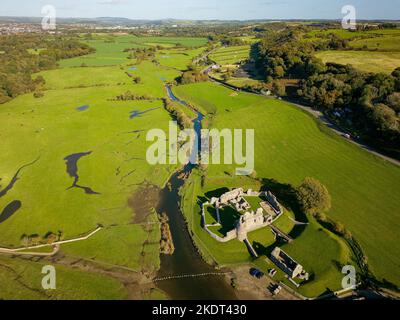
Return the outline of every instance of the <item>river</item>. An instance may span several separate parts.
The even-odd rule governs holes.
[[[170,276],[200,274],[217,272],[214,268],[203,261],[192,241],[180,208],[180,203],[181,199],[179,191],[185,182],[183,175],[188,176],[196,166],[189,163],[182,169],[177,172],[171,177],[167,186],[162,190],[157,210],[160,213],[166,213],[169,218],[169,222],[175,249],[174,255],[161,255],[161,267],[157,276],[160,278]],[[237,298],[233,288],[227,282],[223,276],[207,276],[203,277],[187,278],[161,281],[156,284],[160,289],[167,293],[170,298],[176,300],[231,300]],[[197,112],[197,118],[193,122],[197,137],[200,137],[201,124],[204,117],[201,113]],[[189,108],[190,106],[176,97],[173,93],[171,87],[166,86],[169,97],[173,100]],[[200,150],[201,145],[198,138],[197,142]]]

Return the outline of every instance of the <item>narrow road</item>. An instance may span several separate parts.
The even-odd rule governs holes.
[[[51,256],[56,254],[59,251],[60,245],[70,243],[88,240],[90,238],[93,236],[103,228],[99,227],[86,236],[72,239],[68,240],[58,241],[51,244],[43,244],[34,246],[24,247],[14,249],[4,248],[0,248],[0,254],[21,255],[47,256]],[[35,252],[26,252],[26,250],[32,250],[44,248],[46,247],[53,247],[53,251],[49,253]]]
[[[0,249],[0,254],[6,254],[18,256],[30,256],[45,257],[49,257],[54,255],[58,253],[60,249],[60,245],[54,245],[53,248],[52,252],[42,252],[44,253],[36,252],[30,252],[10,251],[2,249]]]
[[[395,165],[400,166],[400,161],[390,157],[383,154],[371,147],[359,141],[352,139],[347,139],[343,136],[348,133],[335,124],[330,121],[321,111],[315,110],[310,107],[305,106],[285,100],[287,102],[307,112],[312,115],[329,128],[337,134],[341,136],[348,141],[358,146],[366,151],[387,161]]]
[[[335,124],[330,121],[321,111],[315,110],[310,107],[298,104],[288,100],[283,100],[292,105],[305,111],[310,114],[334,132],[340,136],[344,139],[368,152],[389,162],[395,165],[400,166],[400,161],[391,157],[385,155],[381,153],[377,150],[359,141],[352,139],[348,139],[344,136],[349,132],[347,132]],[[222,85],[227,88],[236,91],[243,92],[267,98],[265,95],[258,93],[242,89],[226,83],[221,80],[217,80],[209,75],[209,79],[213,82]]]

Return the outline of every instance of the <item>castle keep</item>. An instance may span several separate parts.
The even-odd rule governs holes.
[[[248,233],[269,226],[278,218],[279,218],[283,211],[275,196],[270,192],[254,192],[249,189],[246,193],[241,187],[228,192],[217,198],[212,198],[210,202],[204,203],[202,206],[202,212],[203,228],[216,240],[220,242],[227,242],[236,239],[243,242],[246,242]],[[220,209],[227,206],[231,207],[241,214],[240,218],[237,220],[233,229],[226,233],[225,237],[220,237],[209,229],[210,226],[216,226],[221,225]],[[209,225],[206,224],[204,207],[210,205],[215,208],[217,219],[217,224]],[[251,208],[250,204],[246,201],[245,197],[255,197],[260,198],[259,208],[254,212]],[[268,199],[261,203],[261,198]]]

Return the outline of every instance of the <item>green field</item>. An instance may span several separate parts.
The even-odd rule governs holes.
[[[0,107],[0,141],[0,191],[0,208],[5,208],[16,201],[22,205],[11,216],[0,224],[0,246],[11,248],[21,247],[21,235],[36,235],[43,237],[49,232],[57,233],[61,231],[64,239],[70,239],[85,235],[102,225],[103,229],[86,241],[72,243],[62,246],[61,250],[66,255],[95,261],[101,264],[125,267],[130,270],[151,275],[159,269],[159,246],[160,232],[154,211],[148,211],[148,217],[136,222],[137,216],[144,212],[136,212],[129,200],[145,183],[162,187],[170,175],[177,169],[177,165],[153,167],[145,160],[148,144],[145,131],[155,128],[167,130],[171,117],[164,109],[161,99],[166,96],[165,81],[172,81],[181,74],[172,68],[145,61],[133,67],[120,51],[133,45],[128,36],[112,37],[117,45],[112,46],[97,38],[98,51],[91,56],[61,61],[63,68],[39,73],[46,81],[43,98],[34,98],[32,94],[22,95]],[[81,292],[75,296],[64,291],[63,287],[51,297],[58,299],[120,299],[128,297],[118,280],[76,271],[70,271],[68,267],[60,267],[65,273],[65,282],[74,277],[77,281],[64,286],[65,290],[76,286]],[[0,280],[0,287],[7,287],[7,291],[2,291],[0,298],[36,298],[37,296],[19,289],[19,285],[15,278],[6,280],[4,275]],[[71,154],[92,152],[77,161],[78,187],[72,188],[74,178],[67,170],[65,158]],[[36,267],[27,261],[8,259],[7,263],[26,268],[33,281],[41,278],[40,272],[36,274]],[[148,95],[153,100],[113,101],[115,97],[127,91],[140,95]],[[178,41],[191,46],[205,42],[183,38],[170,40],[174,43]],[[176,64],[182,66],[198,53],[200,49],[189,49],[192,54]],[[146,293],[146,299],[164,296],[155,291]],[[140,84],[135,84],[128,74],[142,78]],[[79,67],[82,61],[88,62],[94,67]],[[16,182],[7,187],[18,171]],[[149,226],[139,224],[146,221],[156,223]],[[160,38],[145,41],[161,41]]]
[[[213,110],[217,113],[211,124],[217,128],[255,128],[256,155],[255,168],[259,178],[275,179],[281,183],[290,183],[297,186],[306,176],[315,177],[327,186],[332,196],[333,207],[329,214],[333,219],[343,222],[361,244],[368,258],[369,264],[374,273],[381,279],[386,279],[398,285],[400,281],[399,275],[394,272],[400,262],[398,255],[399,246],[394,235],[399,232],[398,224],[399,212],[397,208],[400,198],[400,169],[395,166],[360,149],[327,129],[322,127],[309,115],[284,102],[241,93],[233,97],[230,90],[218,85],[207,83],[176,87],[176,92],[179,97],[207,110]],[[232,179],[235,167],[231,165],[209,165],[205,190],[212,190],[226,186],[231,187],[246,185],[240,179]],[[228,244],[226,248],[216,249],[231,262],[238,262],[239,256],[226,254],[234,244]],[[202,190],[198,189],[193,191],[197,195],[204,194]]]
[[[46,261],[0,256],[0,299],[124,299],[133,297],[120,278],[68,265],[68,258],[94,263],[103,271],[120,268],[137,276],[151,278],[160,267],[160,229],[154,206],[158,199],[158,193],[150,200],[151,188],[162,188],[179,166],[174,164],[153,166],[146,161],[146,152],[151,143],[146,141],[146,131],[157,128],[167,131],[171,116],[164,108],[162,98],[166,97],[165,83],[174,81],[206,48],[207,38],[139,37],[128,35],[97,34],[92,36],[80,35],[82,40],[97,50],[89,55],[60,61],[60,68],[37,73],[46,80],[43,90],[44,97],[35,98],[32,93],[20,96],[0,106],[0,207],[2,211],[0,223],[0,247],[21,248],[24,234],[42,237],[49,233],[60,234],[66,240],[86,235],[100,226],[104,227],[88,240],[61,245],[60,264],[56,265],[60,283],[56,291],[47,294],[40,289],[41,268]],[[399,232],[400,169],[364,151],[321,126],[306,113],[282,101],[232,91],[220,85],[207,82],[175,87],[173,92],[206,115],[203,127],[255,129],[256,145],[255,170],[259,178],[297,185],[306,177],[315,177],[327,186],[333,198],[333,206],[329,216],[344,223],[363,247],[371,269],[377,277],[400,285],[400,276],[396,271],[400,263],[399,248],[395,235]],[[216,189],[238,187],[259,189],[263,183],[248,177],[234,176],[235,165],[209,165],[204,182],[196,169],[182,190],[182,207],[196,243],[206,259],[224,265],[253,263],[246,248],[240,241],[218,244],[201,228],[199,200]],[[343,240],[335,236],[310,219],[309,224],[285,250],[306,267],[316,279],[299,290],[307,296],[317,296],[327,289],[338,290],[342,276],[338,266],[349,263],[352,257]],[[368,52],[371,61],[358,52],[342,52],[350,55],[350,62],[360,69],[378,67],[388,72],[398,60],[397,53]],[[271,267],[264,256],[276,242],[269,228],[250,233],[249,240],[263,257],[254,263],[264,268]],[[249,46],[220,48],[210,58],[223,65],[235,64],[248,58]],[[138,62],[127,58],[126,48],[141,48],[160,46],[153,61]],[[275,225],[287,233],[296,231],[294,220],[300,218],[288,207]],[[166,298],[158,289],[152,288],[139,294],[142,299]],[[223,236],[235,220],[227,209],[223,227],[214,231]],[[128,91],[145,99],[118,101],[114,98]],[[175,107],[194,119],[196,113],[175,103]],[[330,57],[331,52],[320,53],[322,59],[338,61],[338,57]],[[75,171],[69,160],[74,155],[78,156]],[[233,78],[238,84],[245,85],[247,80]],[[13,210],[11,215],[3,214],[4,208]],[[50,248],[41,248],[37,252],[48,253]],[[362,60],[367,61],[363,67],[355,65]],[[213,215],[210,211],[207,216],[212,224]],[[134,77],[140,77],[140,83],[134,83]],[[246,41],[256,41],[251,37],[245,37]],[[383,37],[397,35],[382,33]]]
[[[3,205],[17,199],[24,203],[18,214],[1,224],[0,243],[7,246],[18,246],[21,235],[35,233],[43,235],[50,231],[62,230],[68,239],[94,229],[97,224],[127,224],[132,216],[131,210],[126,204],[127,198],[136,188],[130,186],[147,180],[161,186],[173,168],[161,167],[155,169],[142,160],[146,150],[145,135],[134,130],[148,130],[156,124],[166,128],[170,117],[164,110],[161,101],[137,101],[115,102],[107,100],[130,89],[140,94],[145,93],[160,97],[164,94],[162,82],[153,74],[153,81],[135,88],[131,86],[113,86],[99,89],[95,87],[46,91],[43,98],[35,99],[30,95],[22,96],[3,106],[0,111],[2,134],[13,139],[3,139],[1,169],[3,181],[9,181],[20,166],[39,158],[35,164],[25,169],[15,187],[0,200]],[[73,180],[67,173],[64,158],[70,154],[92,151],[91,155],[81,159],[79,163],[80,185],[89,186],[102,195],[87,195],[83,190],[77,189],[66,190],[72,185]],[[141,111],[154,110],[131,120],[130,113],[135,110]],[[110,215],[106,209],[118,208],[115,215]],[[90,105],[89,109],[82,111],[76,109],[83,105]],[[97,170],[102,163],[108,163],[107,167]],[[132,175],[122,178],[132,171],[136,171]],[[140,160],[129,160],[137,156]],[[80,72],[76,68],[70,72]],[[23,145],[14,141],[24,141]],[[30,221],[35,221],[34,227]]]
[[[249,44],[245,46],[239,46],[223,47],[219,49],[210,55],[210,58],[217,63],[221,65],[230,65],[238,63],[249,58],[250,48]]]
[[[247,263],[254,263],[267,273],[268,269],[275,268],[271,261],[266,262],[266,255],[276,246],[274,235],[268,227],[249,233],[249,241],[261,257],[255,261],[251,260],[249,252],[244,244],[236,240],[225,243],[220,243],[210,237],[200,226],[199,222],[200,206],[195,204],[195,199],[207,193],[223,186],[233,187],[242,186],[256,188],[258,184],[249,179],[209,177],[204,189],[201,188],[200,177],[195,175],[187,182],[184,191],[183,207],[186,219],[194,233],[194,238],[206,260],[215,261],[221,265],[231,265]],[[299,288],[299,292],[308,297],[312,298],[322,294],[328,289],[333,290],[340,290],[342,276],[338,265],[353,264],[350,250],[342,240],[320,227],[315,221],[311,220],[305,230],[293,243],[285,245],[283,249],[289,253],[303,265],[309,273],[313,275],[315,280]],[[231,216],[233,209],[221,210],[222,227],[209,227],[210,230],[221,237],[225,236],[225,232],[231,229],[235,219]],[[285,210],[284,214],[274,224],[283,231],[289,233],[295,229],[294,216],[292,212]],[[276,278],[294,289],[293,285],[280,273]],[[213,215],[208,214],[211,207],[207,207],[206,218],[207,223],[214,223]],[[227,225],[231,227],[225,229]]]
[[[362,39],[356,40],[350,42],[350,46],[355,49],[359,49],[372,51],[387,52],[400,52],[400,34],[392,36],[391,35],[385,36],[366,39]]]
[[[368,72],[372,72],[376,73],[383,72],[389,74],[393,72],[396,68],[400,67],[400,52],[379,52],[357,51],[323,51],[317,53],[316,56],[321,59],[325,63],[330,62],[339,63],[344,65],[349,64],[358,69],[362,71]]]
[[[56,267],[57,287],[55,290],[43,290],[41,283],[43,275],[42,268],[46,264],[42,262],[36,263],[23,260],[16,260],[6,257],[0,256],[0,282],[1,288],[0,295],[0,299],[9,300],[52,300],[56,299],[69,300],[107,300],[128,299],[128,293],[122,284],[118,281],[102,275],[88,272],[83,272],[60,266]]]
[[[204,48],[198,48],[196,49],[187,49],[185,50],[181,49],[177,49],[163,50],[157,53],[156,57],[159,63],[163,66],[183,71],[186,70],[191,63],[194,58],[201,54],[204,50]]]
[[[348,40],[364,38],[374,38],[384,36],[388,36],[393,37],[400,36],[400,29],[386,29],[378,30],[358,31],[354,31],[343,29],[329,29],[327,30],[315,30],[310,32],[306,34],[306,38],[324,38],[332,34],[337,36],[343,39],[348,39]]]
[[[199,47],[204,45],[207,43],[207,39],[203,38],[189,38],[159,37],[137,37],[129,35],[98,35],[89,40],[85,39],[83,42],[96,49],[95,53],[86,56],[69,59],[61,61],[60,66],[63,67],[79,67],[83,64],[87,66],[103,66],[116,65],[129,63],[132,61],[127,58],[129,53],[123,52],[125,49],[134,48],[142,48],[156,46],[158,45],[167,48],[175,47],[177,45],[185,47],[189,49]]]
[[[206,38],[186,37],[133,37],[133,43],[139,44],[143,44],[157,46],[157,45],[169,47],[176,46],[180,46],[189,48],[193,48],[200,47],[206,45],[208,40]]]
[[[315,30],[310,32],[306,34],[306,38],[323,38],[328,36],[332,34],[337,36],[343,39],[350,39],[362,37],[367,36],[373,36],[373,34],[367,34],[366,32],[360,31],[352,31],[344,29],[330,29],[326,30]]]

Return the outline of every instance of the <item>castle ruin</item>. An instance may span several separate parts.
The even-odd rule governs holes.
[[[202,206],[202,212],[203,228],[216,240],[220,242],[227,242],[236,239],[242,242],[246,242],[249,233],[271,225],[283,212],[282,208],[274,195],[270,192],[254,192],[251,190],[244,192],[243,188],[239,188],[228,192],[217,198],[212,198],[210,202],[204,203]],[[230,231],[222,238],[210,230],[209,227],[221,225],[220,209],[227,206],[231,207],[241,214],[240,218],[236,222],[234,228]],[[204,207],[208,205],[214,206],[216,212],[217,224],[206,225]],[[251,207],[249,203],[246,201],[245,197],[263,197],[268,200],[261,202],[260,200],[260,207],[255,211],[250,211]]]

